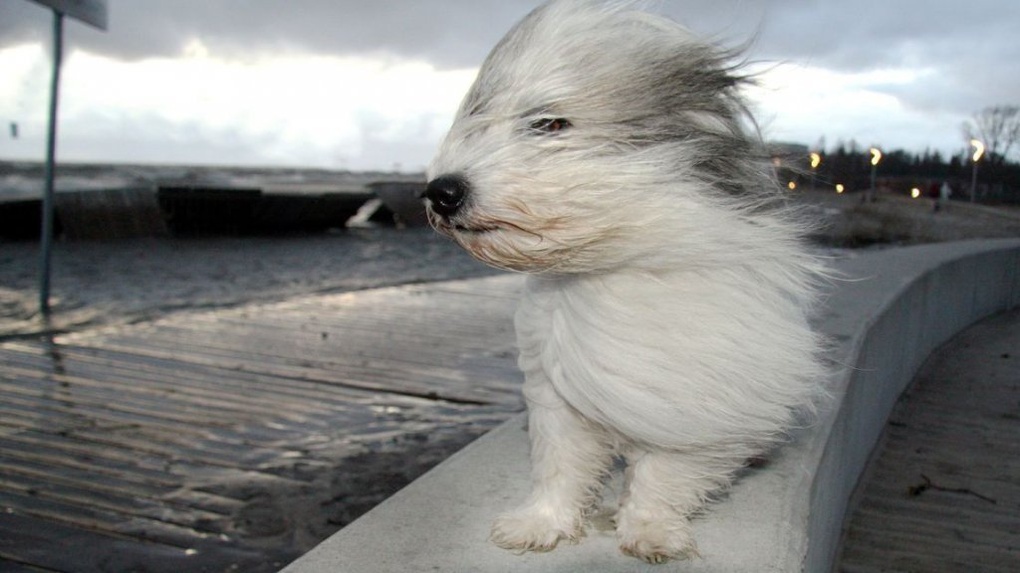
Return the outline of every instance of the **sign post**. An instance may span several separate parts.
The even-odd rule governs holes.
[[[105,31],[107,26],[107,13],[106,0],[32,0],[52,9],[53,15],[53,65],[51,78],[46,159],[45,168],[45,184],[43,192],[39,297],[40,313],[47,318],[50,313],[50,274],[54,220],[54,197],[55,159],[59,86],[63,47],[63,20],[65,15]]]

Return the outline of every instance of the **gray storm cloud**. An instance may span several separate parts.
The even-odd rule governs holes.
[[[197,39],[218,55],[238,58],[277,50],[339,55],[371,53],[427,61],[441,69],[476,66],[505,29],[540,2],[533,0],[160,0],[110,0],[110,32],[103,34],[81,26],[67,27],[71,46],[124,60],[178,56],[189,42]],[[981,80],[980,74],[968,73],[991,65],[1006,66],[995,75],[1004,93],[1018,86],[1007,79],[1019,77],[1020,40],[1014,29],[1020,18],[1020,3],[997,0],[948,1],[902,0],[862,0],[851,3],[840,0],[685,0],[660,0],[647,3],[698,31],[734,43],[756,35],[753,50],[755,59],[796,62],[845,71],[908,66],[939,67],[970,82]],[[6,0],[0,4],[0,46],[40,40],[48,33],[45,10],[30,2]]]
[[[1020,18],[1020,2],[1000,0],[857,0],[650,0],[637,2],[677,19],[699,33],[733,46],[751,39],[749,60],[821,69],[841,74],[878,71],[905,79],[869,85],[867,89],[893,98],[909,113],[933,118],[945,141],[957,138],[959,120],[988,105],[1020,103],[1020,36],[1014,29]],[[197,42],[218,60],[255,61],[272,55],[368,56],[378,59],[425,61],[438,70],[467,69],[478,66],[490,48],[513,23],[538,4],[536,0],[110,0],[110,27],[106,34],[77,23],[66,26],[68,49],[84,51],[125,62],[178,57]],[[0,0],[0,49],[28,43],[48,45],[49,23],[47,9],[26,0]],[[800,117],[800,124],[814,124],[821,135],[843,110],[835,109],[824,118]],[[21,117],[24,106],[16,99],[5,112]],[[22,85],[18,94],[40,93]],[[45,73],[30,74],[45,83]]]
[[[125,60],[177,56],[189,42],[197,39],[218,55],[238,58],[277,50],[341,55],[364,52],[427,61],[441,69],[476,66],[496,40],[516,20],[539,2],[533,0],[176,0],[110,0],[110,33],[103,34],[81,26],[68,26],[70,46]],[[1014,27],[1020,20],[1020,3],[997,0],[948,1],[902,0],[863,0],[851,3],[840,0],[771,0],[763,2],[744,0],[651,1],[655,9],[674,17],[702,33],[736,43],[756,34],[753,50],[755,59],[795,62],[845,71],[907,66],[937,68],[973,87],[994,76],[985,89],[1001,98],[1020,89],[1020,38]],[[0,46],[39,40],[48,33],[45,10],[31,2],[6,0],[0,4]],[[981,73],[991,66],[1001,66],[992,74]]]

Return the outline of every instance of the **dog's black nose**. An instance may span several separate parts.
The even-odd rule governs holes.
[[[457,175],[443,175],[429,182],[423,195],[431,202],[431,209],[436,213],[444,217],[451,217],[466,203],[470,190],[470,186],[464,177]]]

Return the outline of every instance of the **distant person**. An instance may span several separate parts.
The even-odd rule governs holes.
[[[948,181],[944,181],[940,188],[938,201],[935,210],[937,211],[948,207],[948,203],[952,194],[952,189]]]

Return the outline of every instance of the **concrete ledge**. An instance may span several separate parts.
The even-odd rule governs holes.
[[[727,495],[696,522],[695,533],[703,558],[653,567],[619,553],[611,530],[598,519],[580,545],[562,545],[551,553],[517,555],[497,548],[486,541],[492,518],[522,501],[528,490],[528,449],[523,416],[516,417],[457,454],[283,570],[287,573],[424,571],[473,572],[683,571],[688,572],[826,572],[833,568],[849,499],[894,403],[929,354],[958,331],[985,316],[1020,304],[1020,239],[931,245],[854,254],[833,264],[847,279],[835,283],[817,325],[834,340],[832,402],[812,427],[798,433],[790,444],[775,453],[766,467],[747,471]],[[606,503],[612,508],[615,493],[608,493]]]

